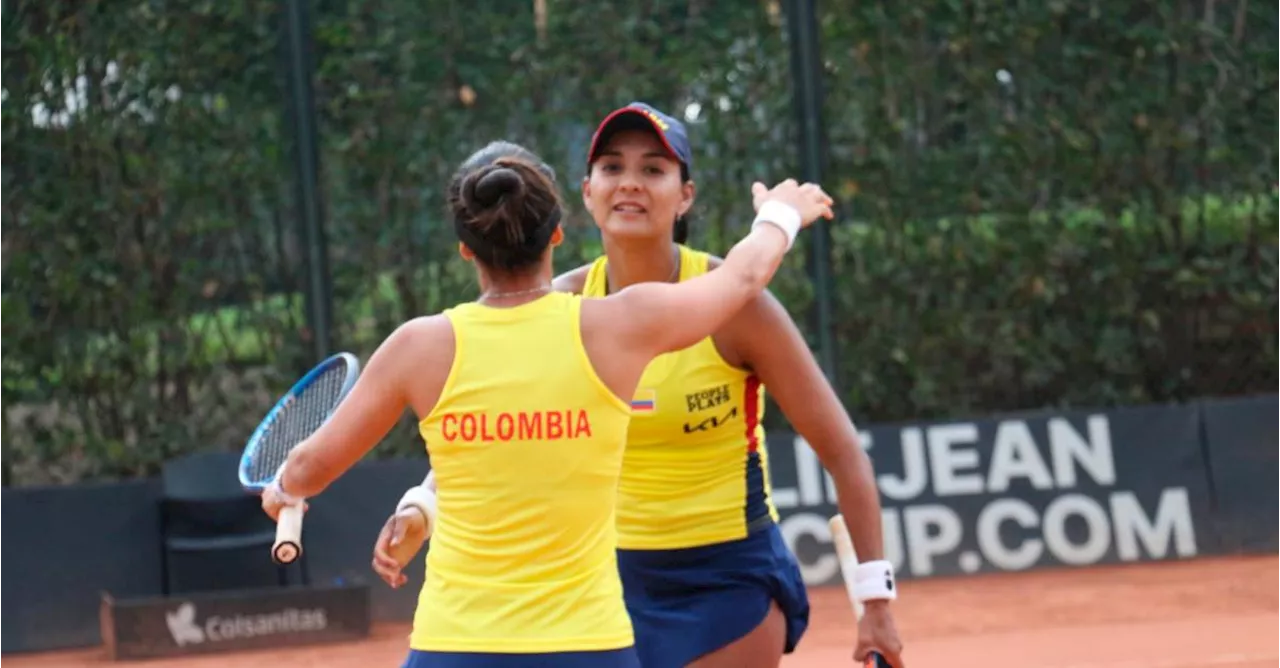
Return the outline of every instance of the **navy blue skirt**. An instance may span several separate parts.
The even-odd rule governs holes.
[[[744,637],[764,620],[773,601],[778,604],[786,619],[786,653],[792,653],[808,625],[810,609],[806,588],[797,563],[776,525],[772,523],[741,540],[679,550],[618,550],[618,562],[628,611],[632,621],[640,660],[644,668],[678,668]]]
[[[642,668],[634,646],[615,650],[517,654],[462,652],[446,652],[411,650],[402,668]]]

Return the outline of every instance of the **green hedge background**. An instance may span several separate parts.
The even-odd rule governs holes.
[[[1035,3],[935,0],[918,2],[820,2],[827,188],[840,196],[840,217],[832,228],[839,390],[859,422],[947,417],[1026,408],[1136,404],[1274,391],[1277,386],[1277,8],[1260,2],[1069,0]],[[138,1],[14,0],[3,11],[3,483],[20,485],[145,476],[175,454],[207,448],[238,449],[269,404],[311,362],[293,168],[281,2],[273,0]],[[508,138],[538,149],[559,171],[568,201],[577,203],[586,145],[596,120],[618,105],[641,98],[687,118],[698,159],[695,245],[723,254],[750,223],[749,183],[799,174],[798,147],[784,14],[778,2],[632,2],[321,0],[313,4],[316,114],[338,346],[365,356],[400,320],[472,297],[477,286],[444,221],[443,187],[456,162],[490,139]],[[815,291],[796,252],[773,286],[808,333]],[[570,240],[556,258],[566,270],[598,254],[599,237],[579,206],[569,215]],[[379,454],[413,453],[423,447],[408,417]]]

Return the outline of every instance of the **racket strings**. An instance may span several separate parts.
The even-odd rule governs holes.
[[[336,366],[326,370],[299,394],[292,398],[277,414],[271,424],[262,435],[249,467],[252,478],[259,481],[267,481],[272,479],[286,460],[291,449],[312,434],[322,425],[339,401],[348,372],[346,366]]]

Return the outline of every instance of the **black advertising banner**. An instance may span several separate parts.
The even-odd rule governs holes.
[[[1270,395],[1241,399],[1201,401],[1205,423],[1205,435],[1215,499],[1214,522],[1223,552],[1275,552],[1278,545],[1277,536],[1280,502],[1277,472],[1280,461],[1280,436],[1277,431],[1280,420],[1280,397]]]
[[[1,649],[4,653],[91,646],[99,644],[97,605],[100,590],[108,589],[122,596],[141,597],[158,595],[161,591],[160,521],[157,500],[158,486],[152,480],[35,488],[5,488],[2,493],[4,543],[11,547],[4,552],[2,609],[4,618]]]
[[[108,594],[103,595],[100,611],[103,641],[112,659],[131,659],[279,647],[365,638],[370,631],[369,588],[362,586],[274,588],[212,593],[180,597],[116,600]]]
[[[1209,492],[1199,437],[1199,411],[1194,407],[1158,406],[1107,411],[1017,414],[973,420],[872,427],[862,436],[874,462],[881,499],[886,554],[904,578],[1193,557],[1202,552],[1203,532],[1208,523]],[[836,511],[834,489],[809,445],[792,434],[774,433],[768,439],[774,499],[782,516],[782,531],[801,562],[807,584],[835,584],[841,581],[826,522]]]
[[[869,426],[863,437],[877,469],[886,552],[904,578],[1183,558],[1246,551],[1274,553],[1277,543],[1277,417],[1280,398],[1273,395],[1171,406],[999,415],[979,419]],[[9,653],[116,642],[117,652],[146,656],[336,639],[367,631],[368,619],[410,619],[424,570],[421,554],[410,569],[411,586],[393,590],[376,580],[368,567],[373,540],[402,492],[425,475],[427,460],[417,458],[363,463],[315,500],[305,529],[312,588],[233,592],[231,598],[212,596],[158,598],[161,588],[159,516],[155,481],[4,490],[4,537],[27,548],[5,555],[3,652]],[[840,583],[827,525],[836,496],[812,449],[795,435],[779,431],[769,434],[770,483],[782,520],[781,527],[811,586]],[[105,590],[114,598],[107,607],[112,628],[99,627],[99,594]],[[169,626],[170,614],[175,627],[190,634],[180,646]],[[320,605],[289,597],[314,595],[331,601]],[[76,532],[49,532],[48,526],[79,526]],[[370,581],[368,589],[343,586]]]

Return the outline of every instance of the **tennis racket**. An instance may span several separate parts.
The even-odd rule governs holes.
[[[858,561],[857,556],[842,515],[838,514],[829,518],[829,526],[839,563],[847,594],[854,609],[857,620],[861,620],[864,613],[864,606],[857,598],[855,592]],[[865,664],[866,668],[894,668],[878,652],[872,652],[866,657]]]
[[[307,373],[276,403],[252,434],[242,454],[238,474],[241,485],[248,492],[260,494],[275,481],[291,450],[320,428],[352,388],[359,374],[359,362],[353,354],[342,352],[329,357]],[[291,564],[302,554],[301,535],[303,510],[301,506],[284,506],[278,515],[276,538],[272,548],[272,557],[278,564]]]

